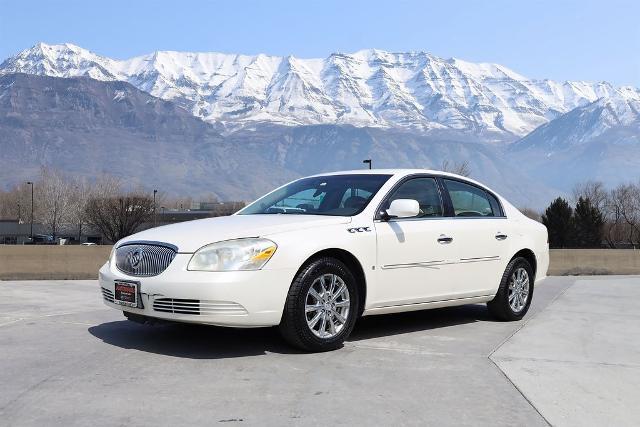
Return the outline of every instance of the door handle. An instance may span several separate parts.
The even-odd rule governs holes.
[[[439,244],[448,244],[452,242],[454,238],[444,235],[445,234],[441,234],[437,240]]]
[[[508,235],[498,232],[499,233],[495,235],[495,238],[498,240],[503,240],[507,239]]]

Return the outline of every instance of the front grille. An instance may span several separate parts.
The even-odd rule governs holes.
[[[186,299],[159,298],[154,300],[153,307],[154,311],[178,314],[203,315],[243,315],[247,314],[246,309],[241,305],[233,302]]]
[[[102,297],[103,295],[104,300],[105,300],[112,303],[114,302],[114,296],[113,292],[108,289],[101,287]]]
[[[116,267],[121,271],[131,276],[144,277],[156,276],[161,273],[167,268],[174,258],[177,252],[177,248],[171,245],[161,243],[149,242],[132,242],[118,247],[115,254],[116,260]]]

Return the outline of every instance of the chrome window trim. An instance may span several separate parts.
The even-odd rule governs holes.
[[[506,219],[508,218],[505,216],[494,217],[496,216],[488,217],[463,217],[447,216],[442,217],[434,217],[412,218],[393,218],[385,221],[379,218],[373,220],[375,223],[388,222],[398,222],[411,221],[434,220],[461,220],[465,219],[476,220],[490,220],[488,219],[498,220]]]
[[[428,220],[441,220],[450,219],[458,220],[499,219],[507,219],[506,212],[500,198],[494,193],[488,189],[478,184],[460,178],[437,174],[418,173],[405,176],[398,181],[393,186],[385,195],[377,206],[373,219],[374,223],[387,222],[419,221]],[[415,178],[431,178],[436,181],[436,185],[440,199],[443,215],[439,217],[423,217],[401,218],[394,218],[387,220],[382,220],[380,216],[381,212],[381,208],[390,196],[403,184],[407,181]],[[487,193],[495,198],[501,211],[501,215],[497,216],[471,216],[465,217],[447,216],[441,186],[437,181],[446,179],[457,181],[475,187]],[[447,192],[446,185],[442,181],[442,186]],[[447,193],[447,196],[450,200],[450,196]]]

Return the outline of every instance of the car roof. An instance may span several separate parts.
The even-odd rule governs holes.
[[[311,177],[316,177],[336,175],[344,175],[359,174],[363,175],[376,174],[384,174],[402,177],[415,174],[423,174],[444,176],[454,178],[474,184],[486,189],[497,195],[497,193],[484,184],[468,177],[448,172],[428,169],[359,169],[357,170],[350,170],[329,172],[308,176]]]
[[[424,169],[359,169],[357,170],[351,170],[328,172],[313,175],[310,177],[328,176],[332,175],[363,174],[363,175],[370,174],[377,174],[398,175],[403,176],[415,174],[431,174],[455,177],[453,178],[458,178],[472,182],[477,182],[467,177],[448,172],[436,170]]]

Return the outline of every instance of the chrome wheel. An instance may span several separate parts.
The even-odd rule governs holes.
[[[525,268],[520,267],[515,270],[510,277],[508,298],[509,304],[514,313],[519,313],[525,308],[529,295],[530,281],[529,276]]]
[[[310,287],[305,300],[305,315],[308,326],[315,336],[326,339],[332,338],[339,334],[347,322],[350,310],[350,296],[347,286],[341,277],[335,274],[324,274],[315,279]]]

